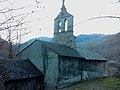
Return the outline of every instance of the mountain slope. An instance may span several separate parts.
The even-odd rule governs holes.
[[[120,63],[120,33],[119,33],[105,37],[100,38],[92,40],[91,40],[84,42],[78,44],[79,47],[86,48],[90,50],[92,50],[100,54],[106,58],[110,60],[115,61]]]
[[[76,37],[76,43],[84,42],[87,41],[92,40],[98,38],[105,37],[109,35],[99,34],[81,34],[77,36]],[[36,39],[45,41],[52,42],[52,37],[41,37],[37,38],[34,38],[30,40],[35,40]]]
[[[109,35],[99,34],[87,34],[89,35],[85,34],[81,34],[77,36],[76,37],[76,43],[85,42],[91,40],[93,40],[97,38],[98,39],[99,38],[108,36]],[[37,39],[40,40],[51,42],[52,42],[52,37],[38,37],[40,38],[36,38],[30,39],[31,40],[27,41],[28,43]],[[25,41],[25,43],[26,43],[26,42]]]
[[[100,38],[108,36],[109,35],[99,34],[81,34],[77,36],[76,37],[76,43],[79,43],[91,40]]]

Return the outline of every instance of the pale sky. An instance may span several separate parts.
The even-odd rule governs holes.
[[[120,20],[118,19],[96,19],[85,22],[82,21],[84,21],[91,18],[95,17],[104,16],[120,16],[120,4],[115,2],[119,2],[116,0],[66,0],[65,3],[65,5],[67,9],[67,11],[73,15],[74,15],[74,34],[75,36],[81,34],[89,34],[96,33],[111,34],[116,33],[120,31]],[[32,32],[27,35],[25,35],[22,39],[23,42],[28,40],[32,38],[43,37],[51,37],[53,36],[54,26],[54,19],[59,13],[61,9],[62,0],[36,0],[41,3],[37,4],[36,4],[35,0],[18,0],[17,4],[18,3],[21,6],[32,6],[27,10],[38,10],[39,12],[32,15],[27,18],[28,19],[34,22],[28,24],[28,30]],[[36,7],[38,6],[39,8]],[[82,22],[84,23],[81,23]]]

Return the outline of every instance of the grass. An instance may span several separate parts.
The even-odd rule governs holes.
[[[110,77],[108,78],[102,78],[91,80],[85,81],[81,83],[74,85],[73,85],[70,87],[62,89],[56,89],[58,90],[120,90],[120,78]],[[55,89],[51,89],[54,90],[55,90]]]

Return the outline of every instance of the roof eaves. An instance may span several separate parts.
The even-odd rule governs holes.
[[[105,59],[100,59],[102,60],[98,59],[84,59],[87,61],[99,61],[104,62],[102,61],[106,62],[109,60]]]

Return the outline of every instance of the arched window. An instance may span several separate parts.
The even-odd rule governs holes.
[[[58,24],[58,32],[61,32],[61,21],[59,21]]]
[[[68,20],[66,18],[64,22],[65,24],[65,31],[69,30],[68,29]]]

